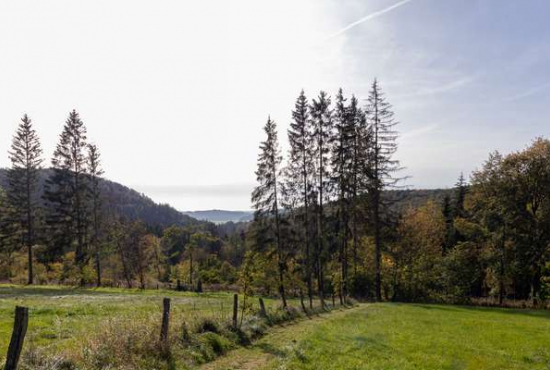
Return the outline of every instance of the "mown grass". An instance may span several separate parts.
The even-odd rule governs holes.
[[[232,311],[233,293],[204,293],[178,292],[166,290],[148,290],[107,288],[89,289],[54,286],[43,286],[25,287],[9,285],[0,285],[0,364],[3,363],[12,330],[15,305],[28,306],[30,310],[29,326],[25,346],[26,350],[39,349],[41,353],[51,354],[80,352],[91,338],[97,338],[96,334],[105,335],[105,331],[114,331],[113,326],[147,326],[147,330],[154,331],[160,324],[163,297],[170,297],[172,301],[171,316],[173,336],[180,335],[181,323],[191,326],[207,317],[217,322],[228,322]],[[275,300],[265,299],[268,310],[274,311],[278,304]],[[248,301],[257,307],[257,299]],[[152,331],[149,336],[157,337],[158,333]]]
[[[241,349],[208,366],[212,369],[380,369],[550,369],[550,311],[522,310],[435,305],[403,304],[384,303],[368,305],[290,326],[281,331],[266,336],[248,349]]]

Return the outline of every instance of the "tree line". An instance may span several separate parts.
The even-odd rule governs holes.
[[[303,91],[297,96],[287,132],[289,148],[285,161],[279,147],[277,125],[270,116],[264,126],[265,140],[261,141],[256,174],[258,183],[251,196],[256,211],[254,222],[217,225],[199,221],[186,225],[161,226],[122,216],[105,193],[99,148],[87,140],[87,130],[77,111],[70,112],[61,133],[48,170],[44,173],[41,143],[29,117],[23,115],[8,154],[12,164],[0,196],[0,279],[14,282],[139,287],[170,286],[200,291],[205,283],[209,289],[239,289],[245,294],[279,295],[284,307],[290,298],[303,297],[312,308],[316,297],[323,306],[330,297],[345,304],[349,297],[374,300],[462,302],[490,301],[494,304],[506,304],[515,300],[536,305],[550,298],[550,141],[538,137],[529,147],[506,155],[496,152],[468,178],[462,175],[452,189],[436,191],[430,200],[412,203],[414,191],[400,190],[401,166],[395,158],[398,137],[393,109],[375,80],[366,99],[346,97],[341,89],[332,97],[323,91],[310,100]]]
[[[323,306],[326,291],[336,291],[343,303],[349,294],[350,278],[358,276],[360,239],[363,235],[372,234],[374,245],[374,297],[382,301],[382,285],[381,270],[384,235],[388,214],[382,192],[397,185],[400,178],[395,175],[401,167],[394,156],[397,149],[394,113],[377,80],[372,85],[366,104],[363,108],[355,96],[347,100],[341,88],[333,100],[324,90],[310,102],[302,90],[296,101],[288,134],[290,148],[287,161],[283,167],[278,141],[276,124],[270,117],[265,126],[266,140],[261,143],[256,174],[258,183],[252,195],[252,201],[256,210],[254,230],[257,239],[255,245],[259,250],[267,250],[273,244],[278,267],[279,291],[285,307],[285,275],[291,260],[304,285],[311,307],[315,289]],[[332,289],[326,288],[329,273]]]
[[[363,107],[355,96],[346,100],[341,88],[333,99],[322,90],[311,102],[302,91],[298,96],[287,133],[290,147],[284,163],[279,146],[276,122],[269,116],[264,128],[266,140],[261,143],[256,174],[258,184],[251,196],[256,211],[254,221],[250,229],[250,253],[246,258],[269,260],[276,267],[277,287],[284,307],[290,290],[293,296],[307,294],[310,308],[316,295],[323,306],[327,295],[337,296],[343,304],[350,295],[374,300],[466,302],[488,302],[501,305],[511,300],[529,301],[534,306],[550,297],[550,141],[538,137],[528,149],[504,156],[498,152],[492,153],[481,169],[473,172],[469,181],[461,174],[454,188],[441,200],[432,199],[420,206],[396,207],[395,189],[399,186],[401,167],[395,157],[398,136],[392,108],[375,79]]]
[[[212,284],[235,284],[238,278],[236,268],[244,256],[244,236],[237,232],[238,225],[217,228],[213,224],[196,222],[185,226],[172,225],[165,228],[139,220],[130,220],[119,212],[104,192],[103,172],[99,147],[88,141],[86,126],[77,111],[71,111],[64,125],[52,157],[50,169],[45,173],[42,145],[32,122],[28,115],[23,116],[14,135],[8,155],[12,165],[8,168],[4,189],[0,188],[0,280],[23,282],[22,273],[26,273],[25,283],[65,283],[81,285],[121,285],[144,288],[180,281],[179,288],[200,290],[203,281]]]

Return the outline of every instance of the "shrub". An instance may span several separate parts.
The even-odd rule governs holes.
[[[202,318],[197,322],[195,332],[198,333],[207,333],[205,332],[219,333],[220,331],[219,324],[211,318]]]

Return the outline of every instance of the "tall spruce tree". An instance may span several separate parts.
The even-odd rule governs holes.
[[[382,300],[381,289],[381,267],[382,233],[383,221],[381,216],[382,206],[382,193],[384,189],[395,186],[400,179],[393,175],[400,169],[399,162],[392,157],[397,149],[397,145],[396,140],[398,135],[394,128],[397,123],[394,119],[394,114],[391,106],[387,101],[376,79],[375,79],[368,97],[366,111],[367,121],[373,132],[373,152],[370,165],[371,169],[369,190],[372,216],[372,224],[374,233],[375,255],[375,294],[377,302]]]
[[[322,305],[324,308],[324,273],[323,269],[325,245],[324,224],[324,201],[329,198],[330,176],[329,168],[330,162],[330,153],[333,125],[332,121],[331,98],[322,90],[317,99],[313,99],[310,109],[311,122],[315,172],[314,173],[314,185],[317,197],[316,201],[317,205],[316,209],[317,227],[317,245],[315,253],[317,280],[318,284],[319,296]]]
[[[279,211],[279,197],[280,185],[279,181],[280,169],[282,158],[279,147],[276,124],[270,117],[267,122],[264,128],[267,138],[260,144],[260,153],[258,159],[258,168],[256,172],[258,185],[253,191],[251,199],[255,210],[255,219],[265,221],[270,225],[275,237],[275,244],[277,257],[279,280],[279,292],[281,296],[283,307],[287,308],[284,279],[285,265],[281,234],[281,223]]]
[[[340,274],[341,285],[339,290],[339,294],[342,305],[347,294],[348,272],[348,248],[349,228],[350,204],[350,197],[352,190],[354,158],[354,130],[353,121],[354,117],[351,117],[349,107],[346,106],[346,99],[344,98],[342,89],[339,90],[336,96],[335,108],[333,117],[334,127],[334,132],[331,163],[332,167],[332,189],[335,193],[337,201],[337,236],[339,255],[339,260],[341,269]]]
[[[365,113],[359,107],[358,101],[356,97],[352,96],[348,110],[350,128],[352,131],[352,151],[353,157],[351,185],[351,198],[350,202],[351,212],[351,224],[354,276],[357,272],[358,263],[359,225],[360,221],[365,219],[365,215],[369,213],[363,208],[362,195],[368,191],[369,178],[371,172],[370,161],[370,157],[372,153],[372,132],[368,126]]]
[[[300,208],[302,238],[304,247],[305,280],[307,285],[310,309],[313,305],[312,264],[311,257],[310,202],[312,195],[312,176],[314,169],[310,123],[307,99],[303,90],[302,90],[296,101],[294,109],[292,113],[292,121],[288,130],[288,138],[290,147],[288,163],[286,171],[286,186],[294,191],[290,193],[294,196],[293,203],[296,208]]]
[[[101,166],[100,152],[95,144],[89,144],[88,146],[87,167],[90,181],[89,188],[89,195],[91,207],[92,235],[91,233],[90,243],[95,255],[96,275],[96,284],[99,288],[101,285],[101,257],[102,235],[102,206],[100,180],[104,172]]]
[[[463,174],[462,171],[455,185],[455,198],[454,217],[465,217],[464,204],[465,199],[468,185]]]
[[[38,201],[37,190],[39,173],[43,159],[41,159],[42,151],[38,136],[33,128],[31,119],[25,114],[22,118],[17,130],[13,138],[9,156],[12,165],[7,174],[8,181],[7,194],[8,200],[11,206],[14,221],[19,225],[19,229],[24,233],[24,238],[23,242],[28,254],[28,284],[33,284],[33,246],[35,243],[36,215],[38,207]]]
[[[0,278],[6,279],[9,281],[13,275],[12,267],[14,263],[14,253],[20,248],[21,242],[24,238],[24,234],[19,223],[14,222],[15,216],[14,210],[10,203],[4,190],[0,186],[0,262],[0,266],[4,268],[4,274]]]
[[[60,257],[75,245],[75,261],[81,270],[87,261],[87,239],[88,219],[87,204],[88,184],[87,161],[87,145],[86,128],[78,113],[74,109],[67,119],[52,159],[52,174],[46,183],[45,196],[47,207],[47,221],[50,232],[50,246],[54,248],[48,254],[50,259],[55,259]]]

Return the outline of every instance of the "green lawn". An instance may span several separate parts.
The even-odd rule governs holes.
[[[238,350],[206,367],[213,369],[418,369],[550,369],[550,312],[436,305],[406,304],[385,304],[363,305],[357,308],[338,312],[281,329],[265,337],[249,348]]]

